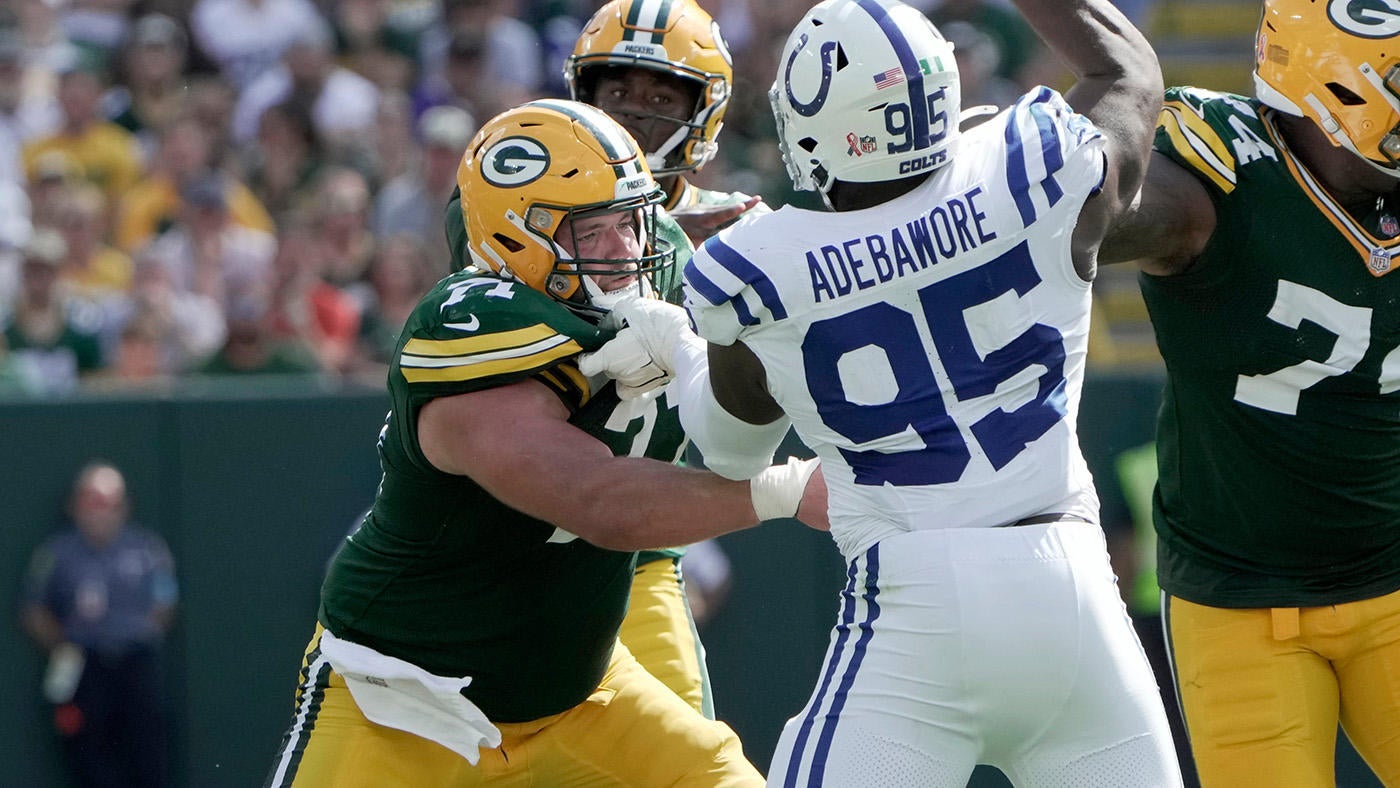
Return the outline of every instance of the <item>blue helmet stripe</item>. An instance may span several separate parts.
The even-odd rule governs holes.
[[[876,0],[856,0],[856,4],[873,18],[890,43],[897,55],[906,79],[914,146],[915,150],[929,147],[930,121],[923,72],[909,42],[883,5]]]

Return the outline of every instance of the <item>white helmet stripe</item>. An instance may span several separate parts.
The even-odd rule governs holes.
[[[624,39],[634,39],[634,36],[645,39],[642,43],[661,44],[663,39],[663,30],[671,10],[673,0],[637,0],[632,6],[627,23],[636,27],[638,31],[626,30]],[[655,31],[650,33],[642,31]]]

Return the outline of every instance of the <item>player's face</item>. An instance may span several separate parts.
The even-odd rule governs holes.
[[[629,131],[644,151],[655,151],[679,128],[679,124],[666,119],[687,120],[694,109],[696,98],[692,88],[682,79],[650,69],[637,67],[622,67],[608,70],[598,78],[595,94],[595,105],[606,112]]]
[[[618,270],[635,268],[635,261],[643,254],[638,228],[637,211],[627,210],[565,221],[555,233],[555,241],[573,257],[588,260],[618,260]],[[630,272],[612,276],[592,276],[595,283],[606,293],[632,283],[637,279],[635,273]]]

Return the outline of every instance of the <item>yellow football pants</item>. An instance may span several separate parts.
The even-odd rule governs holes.
[[[501,723],[502,746],[483,750],[477,766],[435,742],[370,722],[360,711],[341,677],[326,666],[313,675],[311,668],[322,630],[319,626],[308,648],[297,698],[297,715],[282,744],[266,785],[320,788],[421,788],[561,786],[688,786],[694,788],[759,788],[765,781],[743,755],[738,738],[727,725],[704,718],[644,670],[619,642],[602,683],[590,698],[564,713],[525,723]]]
[[[1328,607],[1259,609],[1221,609],[1167,596],[1163,612],[1176,681],[1196,764],[1204,788],[1321,788],[1335,785],[1334,740],[1339,721],[1354,746],[1386,786],[1400,786],[1400,591],[1382,597]]]
[[[638,565],[632,582],[630,605],[618,637],[643,667],[704,716],[713,719],[714,713],[702,647],[687,603],[679,566],[679,559],[664,558]]]

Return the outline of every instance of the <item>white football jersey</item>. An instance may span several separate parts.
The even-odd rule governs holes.
[[[993,526],[1048,512],[1067,512],[1097,523],[1098,499],[1078,445],[1076,424],[1089,327],[1091,286],[1076,274],[1071,260],[1071,236],[1084,201],[1101,186],[1105,172],[1104,137],[1050,88],[1041,88],[958,139],[950,160],[914,191],[873,208],[844,212],[818,212],[789,207],[741,221],[705,243],[685,269],[685,303],[701,337],[720,345],[743,341],[763,363],[772,395],[787,413],[800,437],[820,458],[829,490],[831,533],[848,559],[885,536],[912,530]]]

